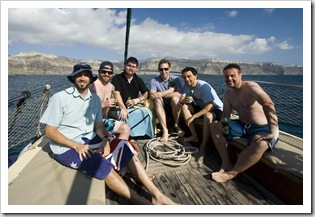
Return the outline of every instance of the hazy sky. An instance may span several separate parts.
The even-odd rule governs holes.
[[[197,59],[208,58],[260,62],[272,62],[283,64],[303,65],[303,6],[305,2],[293,4],[285,1],[279,5],[269,2],[263,4],[255,3],[255,8],[246,8],[253,3],[239,4],[204,2],[200,3],[178,2],[175,6],[180,8],[169,8],[168,2],[162,2],[154,7],[142,7],[135,5],[132,10],[132,18],[129,47],[129,56],[134,56],[141,60],[152,57],[171,57]],[[27,8],[28,5],[8,9],[8,55],[14,55],[24,51],[34,51],[41,52],[78,59],[123,60],[124,54],[126,14],[128,5],[122,9],[123,4],[119,7],[101,2],[97,8],[95,3],[88,8],[80,2],[64,5],[61,1],[51,5],[44,4],[39,8]],[[103,7],[108,4],[108,8]]]

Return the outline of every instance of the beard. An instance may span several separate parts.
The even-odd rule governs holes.
[[[83,80],[78,80],[80,81],[76,81],[76,83],[75,83],[77,88],[79,92],[84,91],[87,89],[88,89],[89,83],[88,82]]]

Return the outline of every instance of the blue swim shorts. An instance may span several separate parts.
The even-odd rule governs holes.
[[[265,134],[269,132],[269,128],[267,124],[265,125],[245,124],[243,123],[239,120],[231,120],[229,124],[230,128],[230,131],[228,136],[228,140],[232,140],[234,138],[238,138],[242,137],[244,138],[248,138],[248,146],[251,142],[253,137],[258,134]],[[270,140],[265,140],[267,143],[269,147],[268,151],[272,151],[274,147],[278,141],[279,135],[279,129],[278,132],[274,139]]]
[[[104,180],[109,174],[111,170],[113,167],[110,161],[104,158],[99,154],[92,154],[91,152],[91,157],[86,159],[83,158],[83,161],[81,161],[78,154],[74,149],[71,149],[60,155],[54,153],[54,159],[63,165],[70,168],[79,170],[83,172],[88,176],[86,177],[94,177],[100,180]]]

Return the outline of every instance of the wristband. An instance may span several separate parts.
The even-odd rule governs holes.
[[[105,135],[102,140],[104,140],[106,138],[108,141],[108,135]]]

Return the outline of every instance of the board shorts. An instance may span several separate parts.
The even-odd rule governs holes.
[[[269,129],[268,124],[264,125],[246,124],[243,123],[239,120],[231,120],[229,123],[229,131],[228,140],[232,140],[234,138],[240,138],[240,137],[244,138],[248,138],[248,146],[252,141],[252,139],[255,135],[260,134],[260,135],[264,134],[269,133]],[[277,133],[275,137],[273,139],[269,140],[265,140],[267,143],[269,147],[267,151],[273,151],[274,148],[279,138],[279,129],[277,129]]]
[[[108,138],[110,142],[110,154],[104,157],[99,153],[97,153],[99,147],[102,141],[102,139],[97,136],[91,140],[85,139],[87,138],[82,138],[85,143],[88,144],[94,153],[91,153],[91,157],[86,159],[83,158],[83,161],[81,161],[77,152],[73,148],[64,153],[59,155],[54,154],[54,158],[60,163],[65,166],[73,169],[77,169],[84,172],[89,178],[92,177],[96,178],[100,180],[104,180],[108,175],[113,168],[122,176],[127,172],[127,165],[134,155],[138,154],[139,150],[129,141],[111,137]]]
[[[120,121],[113,119],[109,118],[111,119],[103,119],[103,123],[107,131],[111,133],[111,134],[115,132],[116,132],[123,122],[121,121]]]
[[[86,174],[87,177],[89,178],[93,177],[100,180],[104,180],[109,174],[113,168],[114,167],[109,160],[108,160],[104,158],[99,154],[93,153],[91,153],[91,157],[86,159],[84,157],[82,161],[81,161],[78,154],[74,149],[71,149],[62,154],[54,154],[54,159],[61,164],[67,167],[81,171]]]

